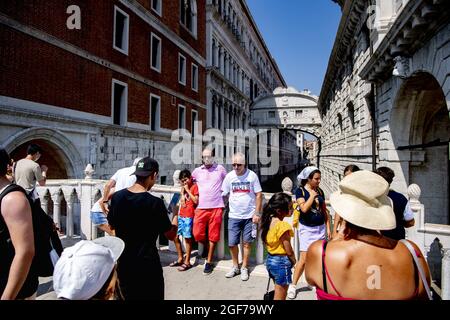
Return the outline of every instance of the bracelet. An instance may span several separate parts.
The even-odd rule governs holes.
[[[257,214],[256,211],[254,215],[260,218],[262,217],[262,213],[258,212]]]

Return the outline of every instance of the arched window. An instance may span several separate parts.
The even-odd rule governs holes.
[[[340,132],[341,134],[343,131],[343,121],[342,116],[340,113],[337,115],[338,125],[338,129]]]
[[[211,63],[211,64],[213,67],[216,66],[216,43],[215,39],[212,39],[211,57],[212,58]]]
[[[348,110],[348,116],[350,120],[351,125],[354,130],[355,126],[355,113],[354,106],[352,102],[350,102],[347,104]]]
[[[180,21],[182,25],[184,25],[195,37],[197,34],[197,1],[195,0],[180,0]]]

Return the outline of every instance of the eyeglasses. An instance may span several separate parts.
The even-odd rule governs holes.
[[[236,163],[231,165],[234,167],[240,167],[244,165],[242,164],[238,164]]]

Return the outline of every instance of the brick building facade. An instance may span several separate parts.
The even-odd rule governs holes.
[[[49,178],[81,177],[85,166],[89,163],[93,164],[98,178],[107,178],[117,169],[131,164],[133,157],[151,155],[161,164],[160,183],[170,183],[175,166],[170,160],[171,150],[175,142],[171,141],[171,131],[182,127],[191,131],[192,120],[201,120],[205,127],[206,113],[206,93],[205,0],[158,0],[70,1],[50,0],[46,1],[9,1],[0,3],[0,66],[0,143],[17,159],[24,156],[24,146],[33,141],[41,142],[48,151],[41,161],[49,166]]]

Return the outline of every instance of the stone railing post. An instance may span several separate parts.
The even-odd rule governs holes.
[[[44,196],[40,197],[41,207],[46,214],[48,214],[48,197],[46,196],[47,194],[47,189],[46,192],[45,191]]]
[[[419,233],[419,230],[423,232],[425,228],[424,219],[424,205],[420,203],[419,199],[421,194],[421,188],[416,184],[411,184],[408,188],[409,203],[410,207],[414,214],[415,224],[413,227],[406,229],[407,237],[410,241],[411,240],[417,244],[422,252],[426,255],[425,246],[425,239],[424,234]]]
[[[256,247],[257,245],[256,252],[256,264],[263,264],[264,262],[264,245],[261,236],[261,231],[258,227],[258,231],[256,241]]]
[[[441,287],[441,296],[442,300],[450,300],[450,249],[447,249],[444,254],[444,256],[442,260]]]
[[[73,205],[74,203],[72,195],[71,193],[67,198],[66,196],[67,212],[66,229],[66,233],[67,237],[73,237],[74,235],[73,213]]]
[[[223,209],[222,220],[220,235],[220,239],[217,245],[217,258],[219,259],[223,259],[225,256],[225,234],[224,211]]]
[[[52,195],[53,207],[53,220],[57,227],[61,229],[61,203],[60,190],[57,191],[57,192]]]
[[[93,235],[93,231],[90,214],[90,210],[93,204],[93,197],[95,197],[94,184],[89,180],[92,178],[85,178],[85,180],[81,182],[80,187],[80,233],[81,239],[85,239],[90,240],[94,239],[97,235]]]

